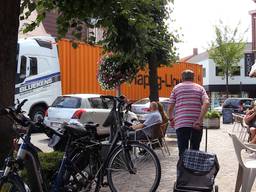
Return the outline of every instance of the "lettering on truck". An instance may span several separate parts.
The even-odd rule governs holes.
[[[33,90],[34,89],[44,87],[49,85],[55,82],[60,81],[60,72],[52,74],[42,77],[29,81],[28,81],[23,84],[21,84],[19,88],[16,88],[15,93],[16,94],[22,94]]]

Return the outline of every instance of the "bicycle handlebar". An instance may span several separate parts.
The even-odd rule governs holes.
[[[21,109],[22,107],[25,103],[26,102],[29,100],[25,99],[20,103],[19,103],[16,110],[18,111],[16,112],[22,112]]]

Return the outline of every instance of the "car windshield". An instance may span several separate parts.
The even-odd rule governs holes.
[[[133,104],[145,104],[151,101],[148,99],[142,99],[140,100],[139,100]]]
[[[252,101],[250,100],[243,100],[243,105],[246,107],[251,107],[252,103]]]
[[[81,98],[68,96],[61,96],[59,97],[53,102],[52,107],[61,108],[80,108],[81,104]]]

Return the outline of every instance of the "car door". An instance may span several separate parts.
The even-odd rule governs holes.
[[[108,115],[111,109],[106,105],[100,97],[90,97],[92,98],[88,98],[88,102],[90,110],[91,116],[92,121],[99,124],[98,133],[103,134],[109,133],[109,128],[104,127],[102,126]],[[89,113],[89,108],[88,111]]]

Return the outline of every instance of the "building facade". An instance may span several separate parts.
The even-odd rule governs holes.
[[[197,63],[203,66],[203,85],[208,93],[211,100],[211,107],[215,107],[219,106],[223,103],[226,98],[226,80],[221,73],[220,68],[216,65],[212,59],[209,59],[208,52],[204,52],[197,55],[195,55],[188,59],[187,62],[192,63]],[[252,43],[247,43],[244,52],[244,57],[240,61],[232,77],[229,77],[229,97],[247,97],[256,98],[256,79],[249,77],[249,74],[251,67],[254,63],[254,56],[252,53]]]

